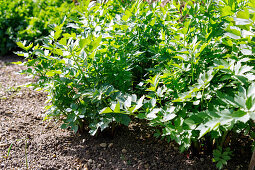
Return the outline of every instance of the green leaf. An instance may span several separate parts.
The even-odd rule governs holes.
[[[143,101],[145,97],[146,96],[142,96],[138,101],[135,107],[132,111],[132,113],[133,113],[139,109],[143,106]]]
[[[55,74],[56,73],[52,70],[49,71],[45,74],[50,77],[53,77]]]
[[[78,109],[78,105],[74,103],[73,102],[70,106],[73,111],[74,109],[74,111]]]
[[[70,108],[68,108],[64,111],[68,112],[72,112],[72,109]]]
[[[146,119],[146,117],[145,113],[139,113],[137,116],[137,118],[142,119]]]
[[[35,51],[34,49],[34,53],[39,56],[41,55],[42,57],[44,55],[44,51],[40,49],[36,49]]]
[[[120,123],[126,126],[128,126],[131,120],[129,116],[127,115],[125,115],[121,114],[121,118]]]
[[[243,111],[239,110],[234,112],[233,112],[232,116],[235,117],[242,117],[246,115],[247,113]]]
[[[153,119],[157,118],[157,115],[156,114],[162,110],[158,108],[153,109],[147,116],[146,115],[147,119],[150,119],[148,120]]]
[[[188,127],[190,129],[195,129],[196,127],[196,122],[191,119],[185,119],[184,122]]]
[[[247,96],[250,97],[252,96],[255,97],[255,83],[252,83],[249,87],[247,91]]]
[[[78,125],[75,125],[70,128],[75,132],[73,133],[77,133],[78,129]]]
[[[176,107],[172,106],[168,108],[164,113],[163,120],[165,122],[173,119],[178,115],[174,114],[175,108]]]
[[[54,73],[57,74],[62,74],[62,71],[60,70],[55,70]]]
[[[16,62],[12,62],[12,64],[20,65],[24,64],[20,61]]]
[[[245,123],[248,121],[249,121],[250,117],[250,116],[251,115],[247,114],[248,113],[240,110],[237,111],[233,112],[234,113],[230,115],[234,118],[234,119],[242,122]]]
[[[54,32],[54,39],[56,40],[61,36],[62,30],[58,28],[56,28],[56,32]]]
[[[179,98],[172,101],[173,102],[183,102],[185,100],[181,98]]]
[[[251,96],[247,98],[246,102],[246,106],[249,111],[253,106],[255,103],[253,100],[253,98]]]
[[[93,41],[91,45],[92,45],[91,51],[95,50],[100,44],[102,39],[102,35],[101,35]]]
[[[218,162],[216,165],[217,168],[222,169],[223,167],[223,166],[222,162]]]
[[[63,129],[65,129],[69,126],[67,124],[63,123],[60,128]]]
[[[18,46],[26,51],[27,51],[33,47],[33,43],[31,43],[26,47],[25,48],[26,41],[22,42],[24,43],[20,42],[17,42],[17,44]]]
[[[67,44],[67,39],[68,38],[64,37],[59,40],[59,44],[66,46]]]
[[[173,119],[178,115],[175,114],[166,114],[165,116],[164,114],[163,121],[166,122]]]
[[[120,105],[119,100],[115,107],[114,112],[116,113],[120,113]]]
[[[81,49],[86,48],[84,47],[90,43],[87,39],[86,39],[80,39],[79,44],[79,45]]]
[[[252,50],[246,49],[241,49],[242,54],[245,55],[252,55]]]
[[[221,155],[221,151],[217,149],[213,150],[213,153],[214,157],[220,157]]]
[[[248,19],[249,19],[249,17],[250,13],[249,13],[248,9],[247,9],[237,12],[237,16],[236,14],[237,18]]]
[[[125,15],[123,15],[122,20],[127,21],[130,17],[132,14],[133,13],[128,10],[126,10],[125,13]]]
[[[112,108],[107,107],[103,109],[98,113],[101,114],[112,113],[114,112],[110,109]]]
[[[56,74],[62,74],[62,71],[60,70],[51,70],[46,73],[47,76],[52,77]]]
[[[125,100],[124,106],[128,108],[131,107],[132,97],[130,96],[129,95],[126,101]]]
[[[68,114],[66,121],[72,123],[74,120],[76,116],[74,113],[69,113],[71,114]]]
[[[235,18],[234,17],[235,25],[247,25],[251,24],[251,21],[249,19]]]
[[[233,13],[231,10],[231,7],[229,6],[224,6],[221,10],[222,14],[221,12],[222,16],[222,17],[230,15],[234,14]]]
[[[219,98],[220,99],[227,104],[229,104],[237,108],[242,107],[238,102],[237,103],[235,99],[234,101],[234,97],[228,95],[220,92],[218,90],[217,94]]]

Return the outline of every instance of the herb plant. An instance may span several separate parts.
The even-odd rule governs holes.
[[[222,169],[224,165],[227,165],[227,161],[230,160],[232,153],[230,150],[230,148],[226,148],[226,151],[223,151],[221,147],[213,151],[213,157],[214,155],[213,162],[217,162],[216,166],[218,169]]]
[[[184,151],[191,147],[195,154],[203,150],[210,152],[214,151],[215,161],[218,162],[217,167],[221,168],[229,159],[229,151],[217,154],[223,151],[225,147],[232,147],[229,143],[231,137],[245,130],[249,131],[254,126],[255,96],[254,41],[255,2],[239,0],[235,1],[198,0],[196,1],[187,1],[183,7],[175,0],[162,7],[158,1],[151,4],[139,1],[125,5],[120,1],[111,1],[101,4],[93,2],[85,3],[82,16],[69,24],[65,21],[55,27],[49,36],[43,38],[43,45],[38,45],[18,43],[20,47],[28,52],[18,54],[24,56],[28,59],[24,64],[30,67],[22,73],[27,73],[39,78],[36,84],[32,84],[36,88],[41,88],[48,92],[49,104],[46,119],[51,117],[63,121],[62,128],[70,127],[76,132],[88,126],[91,134],[95,135],[98,131],[121,124],[128,125],[132,119],[146,119],[149,126],[155,127],[155,136],[165,138],[169,141],[176,141],[180,147],[180,151]],[[70,28],[70,32],[65,32],[66,27]],[[214,150],[220,147],[222,150]]]

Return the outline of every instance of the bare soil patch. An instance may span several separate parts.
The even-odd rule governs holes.
[[[155,139],[148,129],[136,122],[132,123],[129,127],[122,127],[117,130],[115,135],[113,136],[106,132],[101,134],[96,137],[90,137],[87,133],[81,134],[75,134],[67,130],[61,130],[58,123],[51,121],[43,121],[44,108],[47,97],[45,93],[32,90],[28,88],[20,88],[19,86],[33,80],[17,74],[24,67],[10,64],[10,62],[20,60],[16,57],[13,56],[9,57],[0,58],[0,154],[0,169],[96,169],[160,169],[164,170],[187,169],[215,169],[215,165],[211,161],[211,155],[206,155],[192,156],[189,151],[185,153],[179,153],[178,148],[175,144]],[[245,146],[241,146],[242,142],[237,145],[236,154],[237,156],[230,161],[227,169],[247,169],[249,160],[251,153]],[[8,148],[11,148],[9,154],[8,153]]]

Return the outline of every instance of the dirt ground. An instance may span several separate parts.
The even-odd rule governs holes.
[[[43,121],[44,108],[47,95],[42,92],[35,91],[31,89],[17,87],[33,80],[22,75],[16,73],[24,67],[10,64],[11,61],[21,60],[14,56],[6,57],[0,57],[0,154],[0,169],[104,169],[144,169],[173,170],[181,169],[185,170],[202,169],[216,169],[211,160],[212,155],[188,156],[188,152],[180,154],[176,145],[155,139],[148,129],[144,128],[137,123],[134,123],[128,127],[124,127],[118,130],[114,137],[103,133],[96,137],[92,137],[87,134],[75,134],[67,130],[61,130],[58,123],[51,121]],[[252,152],[243,149],[243,145],[235,150],[235,156],[229,163],[226,169],[247,169],[248,163]]]

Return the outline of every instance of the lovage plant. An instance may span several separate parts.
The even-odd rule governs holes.
[[[230,139],[233,134],[237,134],[245,130],[249,133],[254,124],[255,98],[254,38],[255,5],[254,1],[202,1],[187,1],[183,8],[177,1],[173,1],[162,7],[159,2],[148,4],[140,1],[131,3],[125,6],[120,2],[109,1],[103,4],[87,3],[82,17],[67,25],[74,32],[66,33],[64,24],[58,25],[49,37],[44,37],[44,44],[40,46],[26,46],[21,43],[17,44],[28,52],[20,54],[26,56],[28,60],[24,64],[30,67],[24,72],[38,77],[38,82],[32,86],[42,88],[48,92],[49,100],[48,112],[46,118],[53,117],[63,121],[62,128],[70,127],[76,132],[88,125],[93,136],[100,130],[119,124],[128,125],[132,118],[147,120],[149,126],[155,127],[155,136],[179,143],[181,152],[192,146],[193,151],[198,153],[202,150],[212,152],[214,149],[215,162],[225,160],[217,165],[222,168],[230,158],[225,159],[224,152],[218,152],[217,148],[231,147]]]

